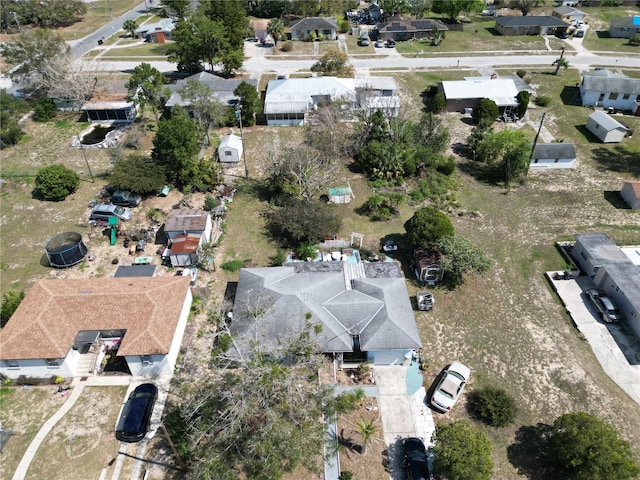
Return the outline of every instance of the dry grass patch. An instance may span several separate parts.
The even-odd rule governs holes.
[[[27,448],[45,421],[63,405],[67,398],[56,393],[59,386],[30,387],[25,390],[21,387],[3,387],[2,401],[0,405],[0,422],[5,429],[13,431],[13,435],[6,444],[0,459],[0,478],[11,478]]]
[[[44,440],[37,452],[27,474],[28,479],[68,479],[72,472],[81,472],[85,478],[98,478],[102,469],[107,467],[109,463],[117,454],[120,444],[115,438],[114,430],[118,414],[128,388],[123,387],[86,387],[74,406],[56,425]]]

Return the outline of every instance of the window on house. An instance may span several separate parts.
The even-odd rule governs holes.
[[[599,97],[598,101],[600,102],[604,100],[605,94],[603,93],[602,92],[599,96]]]
[[[558,163],[559,161],[560,160],[556,158],[554,162],[554,163]]]
[[[145,355],[141,356],[142,363],[148,365],[153,365],[153,360],[151,356],[152,355]]]
[[[618,93],[614,92],[611,92],[609,95],[609,99],[612,100],[617,100],[618,97]]]
[[[630,96],[630,94],[626,93],[628,94],[624,94],[623,96],[623,100],[628,100]]]
[[[60,363],[59,359],[46,359],[46,363],[47,367],[59,367]]]
[[[585,251],[581,251],[580,254],[580,255],[585,261],[587,258],[587,257],[584,252]]]
[[[230,151],[225,151],[225,155],[227,156],[231,156],[232,154],[232,152]]]
[[[19,368],[19,364],[18,361],[14,360],[3,360],[4,363],[7,368]]]

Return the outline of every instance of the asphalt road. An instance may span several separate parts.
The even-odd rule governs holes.
[[[144,2],[143,2],[121,16],[112,20],[98,30],[82,39],[68,42],[70,46],[73,59],[77,60],[93,48],[98,44],[98,40],[104,37],[106,39],[112,36],[121,29],[125,21],[131,19],[135,20],[141,15],[145,14],[147,10]],[[156,2],[152,0],[148,0],[150,6]]]

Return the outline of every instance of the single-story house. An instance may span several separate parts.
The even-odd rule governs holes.
[[[560,31],[566,31],[570,25],[554,16],[546,15],[541,15],[537,16],[506,16],[496,17],[495,29],[502,35],[541,35],[554,34]]]
[[[640,35],[640,14],[623,18],[615,18],[610,21],[609,36],[613,38],[631,38],[637,35]]]
[[[238,86],[243,82],[245,82],[258,89],[258,79],[247,79],[243,80],[237,79],[224,79],[207,72],[201,72],[179,80],[174,84],[168,86],[172,93],[164,107],[170,110],[175,106],[180,105],[192,116],[189,102],[183,98],[179,92],[186,85],[188,80],[195,80],[208,86],[211,92],[211,96],[217,99],[225,105],[230,106],[235,106],[238,100],[238,96],[233,93]]]
[[[340,261],[321,262],[290,262],[281,267],[247,268],[240,271],[233,309],[233,315],[229,328],[235,344],[229,353],[233,355],[251,355],[257,343],[262,352],[277,355],[283,339],[311,330],[319,353],[330,354],[341,363],[366,361],[376,365],[401,365],[410,361],[413,351],[422,347],[405,281],[397,262],[359,263],[353,265]]]
[[[626,126],[615,120],[612,116],[607,114],[602,111],[596,111],[589,116],[587,121],[586,128],[604,143],[617,143],[623,140],[626,135],[628,130]]]
[[[113,355],[121,361],[121,371],[132,375],[153,376],[173,373],[190,310],[192,299],[188,278],[171,276],[158,277],[96,278],[39,280],[29,289],[25,297],[2,331],[0,338],[0,374],[14,379],[22,375],[42,378],[57,375],[64,377],[86,376],[100,371],[103,359]]]
[[[636,210],[640,210],[640,181],[625,181],[622,188],[620,193],[622,197],[632,209]]]
[[[445,32],[449,30],[447,26],[439,20],[431,19],[404,19],[398,16],[390,17],[384,22],[377,25],[375,31],[378,39],[387,40],[393,39],[398,40],[420,39],[425,38],[432,39],[434,26],[440,32]]]
[[[640,115],[640,79],[636,78],[631,78],[624,75],[615,73],[607,69],[602,68],[580,74],[582,79],[579,89],[580,89],[581,101],[583,106],[601,107],[606,109],[613,108],[620,110],[632,112],[636,115]]]
[[[629,325],[640,339],[640,265],[635,264],[612,240],[608,235],[600,233],[575,234],[576,241],[572,251],[572,256],[584,272],[591,277],[595,285],[606,292],[624,315]]]
[[[218,153],[218,160],[225,166],[234,166],[239,163],[243,153],[243,143],[241,137],[230,133],[229,135],[225,135],[222,139],[217,151]]]
[[[154,43],[164,43],[172,37],[172,33],[175,28],[175,25],[172,19],[165,18],[156,23],[143,25],[135,30],[135,36],[146,41]]]
[[[292,40],[305,40],[315,35],[316,38],[322,38],[326,40],[336,40],[338,27],[336,19],[333,17],[309,17],[293,22],[290,26]]]
[[[396,94],[397,86],[393,77],[369,77],[362,79],[327,77],[310,77],[273,80],[268,83],[264,104],[264,113],[269,126],[301,125],[305,123],[308,114],[320,106],[339,101],[343,102],[351,108],[361,108],[369,110],[382,110],[389,115],[396,116],[399,110],[400,100]]]
[[[569,23],[583,21],[587,14],[582,11],[570,6],[560,6],[553,9],[552,15],[564,21]]]
[[[472,109],[476,107],[481,99],[490,99],[494,101],[499,108],[500,115],[509,115],[519,103],[516,97],[519,91],[513,78],[475,77],[468,77],[464,80],[454,81],[443,81],[438,83],[438,91],[444,94],[446,101],[446,110],[449,112],[460,112],[464,113],[466,109]]]
[[[571,143],[537,143],[534,148],[530,164],[530,169],[563,168],[573,168],[576,158],[575,146]]]

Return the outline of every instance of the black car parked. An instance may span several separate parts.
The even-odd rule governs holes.
[[[129,207],[134,207],[138,206],[141,202],[141,196],[130,192],[125,190],[117,190],[112,194],[111,203],[117,205]]]
[[[408,480],[427,480],[431,478],[429,471],[427,452],[424,444],[421,439],[413,437],[403,439],[403,461],[404,465],[407,469]]]
[[[143,439],[148,432],[150,420],[157,397],[157,387],[151,383],[144,383],[135,388],[129,397],[122,410],[116,429],[116,438],[121,441],[130,443],[137,442]]]

